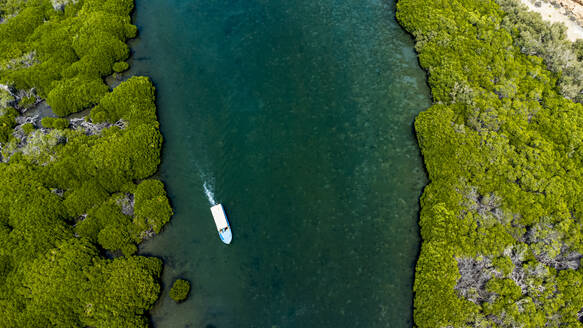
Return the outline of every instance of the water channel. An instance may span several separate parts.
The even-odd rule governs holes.
[[[244,327],[331,327],[412,327],[412,281],[419,244],[418,225],[419,197],[427,181],[412,127],[416,115],[431,104],[423,70],[418,67],[412,39],[400,28],[394,18],[395,2],[378,0],[349,1],[333,0],[137,0],[135,18],[141,34],[133,43],[132,74],[149,75],[156,85],[161,129],[165,139],[160,176],[165,182],[176,214],[163,233],[142,246],[141,253],[157,256],[165,260],[164,293],[152,312],[154,327]],[[233,245],[224,246],[219,239],[209,209],[213,200],[225,205],[234,233]],[[179,305],[168,298],[169,285],[177,276],[191,280],[193,288],[189,300]]]

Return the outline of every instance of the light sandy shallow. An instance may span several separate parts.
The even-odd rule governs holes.
[[[528,0],[521,0],[522,3],[528,7],[531,11],[536,12],[541,14],[543,20],[548,21],[553,23],[560,22],[564,24],[567,28],[567,38],[572,41],[579,39],[583,39],[583,27],[580,26],[574,21],[569,18],[566,13],[566,11],[563,7],[556,8],[549,3],[542,1],[540,7],[534,6],[534,1]]]

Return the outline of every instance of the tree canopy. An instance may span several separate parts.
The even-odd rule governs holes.
[[[169,293],[170,297],[176,302],[181,302],[187,299],[188,295],[190,291],[190,282],[187,281],[183,279],[177,279],[173,284]]]
[[[70,1],[64,6],[54,6],[58,1],[40,0],[0,1],[0,3],[0,14],[6,19],[0,26],[0,83],[10,85],[20,90],[34,89],[41,98],[45,98],[56,114],[62,116],[77,112],[95,104],[109,90],[101,78],[114,72],[114,64],[117,71],[124,70],[128,67],[120,63],[129,57],[129,49],[125,41],[136,36],[137,29],[131,22],[129,14],[133,8],[133,0],[88,0]]]
[[[414,36],[421,66],[427,71],[434,105],[416,118],[415,127],[430,180],[422,196],[420,222],[423,241],[415,278],[414,320],[418,327],[579,327],[583,298],[580,287],[583,276],[580,262],[583,252],[582,162],[583,106],[563,97],[578,98],[579,93],[565,93],[568,75],[550,50],[553,43],[566,40],[560,27],[543,25],[537,33],[558,34],[551,38],[527,35],[539,26],[523,22],[533,20],[515,11],[506,12],[493,0],[400,0],[397,5],[397,17],[401,25]],[[511,8],[507,1],[500,1],[507,8]],[[534,37],[541,44],[530,44]]]
[[[110,92],[102,77],[112,73],[115,62],[118,70],[128,69],[124,61],[129,53],[125,40],[136,35],[136,27],[130,23],[132,0],[53,0],[0,0],[0,65],[0,327],[149,327],[147,313],[160,294],[159,278],[162,270],[162,260],[135,255],[138,243],[160,232],[173,214],[162,182],[152,178],[159,165],[162,140],[156,114],[154,86],[147,77],[132,77]],[[44,98],[59,117],[90,108],[92,112],[83,119],[45,117],[40,120],[22,115],[18,112]]]

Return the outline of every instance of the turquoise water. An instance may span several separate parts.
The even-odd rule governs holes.
[[[413,270],[418,250],[418,200],[426,179],[412,127],[414,117],[431,103],[423,72],[418,67],[411,38],[400,29],[394,18],[394,5],[391,1],[287,0],[137,0],[136,20],[141,36],[133,44],[133,73],[151,76],[157,87],[160,122],[165,142],[160,176],[165,180],[176,215],[161,235],[143,245],[141,252],[161,257],[165,262],[163,295],[151,313],[155,327],[412,327],[412,292]],[[233,244],[227,247],[220,242],[209,209],[212,198],[225,205],[234,233]],[[177,305],[168,298],[168,287],[177,276],[191,280],[193,288],[189,301]]]

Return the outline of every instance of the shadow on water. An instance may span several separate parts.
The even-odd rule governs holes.
[[[141,246],[140,253],[157,256],[165,261],[163,293],[150,315],[155,327],[412,327],[412,296],[413,270],[418,253],[419,233],[417,225],[420,193],[427,181],[412,128],[414,117],[431,104],[424,74],[419,67],[410,37],[395,23],[393,1],[223,0],[137,0],[136,20],[141,36],[132,42],[133,53],[132,74],[149,75],[156,84],[160,122],[165,141],[160,176],[166,184],[176,214],[162,234]],[[232,246],[221,244],[208,207],[217,201],[225,205],[235,234]],[[179,275],[192,281],[191,297],[179,305],[168,298],[169,286]]]

